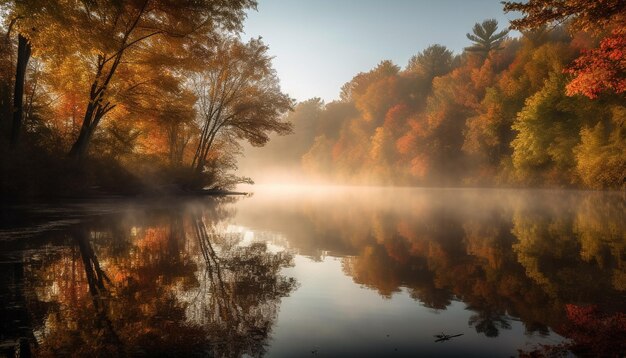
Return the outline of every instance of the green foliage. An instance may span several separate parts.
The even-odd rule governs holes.
[[[577,161],[576,169],[583,183],[587,186],[594,189],[617,188],[626,189],[626,108],[622,106],[612,107],[612,118],[608,123],[600,122],[593,127],[581,129],[581,142],[576,148],[575,153]]]
[[[513,163],[519,179],[523,182],[537,183],[539,175],[548,175],[547,181],[559,182],[562,176],[568,177],[575,164],[573,149],[578,142],[578,136],[581,120],[572,101],[576,102],[564,94],[566,80],[562,74],[552,73],[542,89],[527,100],[525,107],[520,111],[512,127],[517,133],[516,138],[512,141],[513,153]]]
[[[453,66],[453,53],[444,46],[437,44],[430,46],[410,59],[406,69],[407,72],[415,72],[431,80],[435,77],[443,75],[449,72]]]
[[[498,28],[498,22],[494,19],[488,19],[480,23],[476,23],[472,30],[472,34],[468,33],[465,36],[474,43],[472,46],[466,48],[466,51],[480,53],[486,56],[492,51],[502,49],[501,44],[508,34],[508,30],[497,32]]]
[[[510,125],[507,120],[502,99],[502,93],[496,87],[491,87],[486,90],[486,94],[480,105],[479,114],[476,116],[468,118],[466,125],[465,140],[463,146],[463,150],[468,153],[478,156],[482,160],[488,162],[489,164],[496,165],[504,153],[501,151],[504,149],[502,144],[507,140],[503,133]]]

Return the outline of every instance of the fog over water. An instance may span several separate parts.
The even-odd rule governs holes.
[[[40,1],[0,0],[0,205],[0,357],[513,357],[626,357],[626,0],[443,1],[317,0],[158,1],[92,0]]]
[[[0,231],[3,315],[20,324],[1,326],[4,339],[28,335],[37,341],[36,353],[46,357],[69,351],[91,354],[95,351],[126,355],[185,354],[296,356],[308,355],[411,356],[418,354],[445,356],[503,356],[573,341],[574,347],[593,352],[620,351],[624,346],[612,342],[625,333],[607,322],[621,322],[626,300],[626,230],[624,216],[626,201],[623,193],[539,190],[447,189],[317,186],[257,186],[249,196],[238,197],[166,200],[146,199],[138,200],[112,199],[95,203],[85,202],[62,206],[22,207],[20,217],[8,217]]]

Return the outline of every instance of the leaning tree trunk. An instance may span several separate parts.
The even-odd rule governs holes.
[[[112,110],[116,106],[108,102],[104,103],[104,94],[108,87],[109,83],[117,68],[121,60],[121,53],[115,57],[115,60],[104,80],[100,82],[105,63],[104,56],[99,56],[96,78],[92,84],[90,92],[90,100],[87,106],[79,135],[68,154],[71,157],[81,161],[87,152],[88,146],[95,131],[100,121],[108,112]]]
[[[22,128],[23,120],[23,101],[25,78],[28,63],[31,53],[31,44],[21,33],[18,37],[18,47],[16,73],[14,90],[13,107],[13,118],[11,132],[10,143],[13,148],[17,146]]]
[[[74,158],[81,162],[86,153],[93,134],[102,118],[116,106],[105,100],[105,94],[127,48],[138,42],[160,33],[162,31],[155,31],[149,35],[143,36],[129,43],[130,36],[138,25],[147,7],[149,0],[145,0],[139,12],[133,22],[124,32],[119,50],[109,58],[104,54],[98,55],[97,70],[94,82],[92,84],[90,92],[90,100],[87,107],[79,136],[73,145],[68,155]],[[113,61],[110,67],[105,72],[105,65],[111,60]]]
[[[68,156],[81,160],[87,152],[88,145],[91,139],[92,133],[95,128],[92,124],[92,122],[94,111],[93,105],[89,104],[84,117],[79,135],[77,139],[72,146]]]
[[[69,153],[70,157],[82,160],[87,152],[88,146],[95,131],[100,121],[104,116],[107,113],[117,106],[109,102],[102,104],[102,97],[91,101],[86,111],[79,135],[72,147]]]

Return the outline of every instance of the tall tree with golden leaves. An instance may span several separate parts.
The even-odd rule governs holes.
[[[204,41],[218,31],[240,30],[242,21],[245,16],[245,10],[256,6],[256,0],[190,0],[174,1],[164,0],[88,1],[75,1],[64,2],[60,7],[64,11],[54,14],[56,21],[63,24],[61,33],[47,37],[71,54],[80,53],[79,59],[88,63],[91,69],[91,83],[88,93],[88,101],[85,109],[80,132],[69,153],[72,157],[81,158],[85,155],[92,137],[102,119],[117,106],[110,93],[118,72],[135,53],[140,52],[152,43],[159,41],[169,41],[181,48],[189,48],[200,41]]]
[[[290,123],[283,121],[282,114],[292,109],[293,101],[289,96],[281,91],[276,73],[271,64],[271,57],[267,54],[268,47],[259,39],[253,39],[246,43],[242,43],[238,39],[230,38],[218,42],[212,50],[213,54],[209,60],[206,70],[195,76],[194,83],[198,104],[200,134],[194,157],[191,166],[197,174],[209,169],[206,165],[210,158],[210,154],[218,141],[229,142],[245,140],[254,146],[263,146],[269,139],[269,133],[288,134],[292,128]]]

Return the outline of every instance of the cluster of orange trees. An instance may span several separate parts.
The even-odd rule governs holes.
[[[467,36],[474,44],[456,56],[443,45],[433,45],[414,56],[403,69],[390,61],[383,61],[370,71],[358,74],[342,88],[340,99],[329,103],[314,99],[299,104],[291,118],[296,127],[296,139],[281,139],[281,146],[291,145],[294,149],[289,160],[300,161],[309,174],[352,182],[412,185],[491,185],[583,187],[590,188],[623,188],[626,184],[626,40],[623,4],[613,1],[601,1],[576,5],[577,1],[532,1],[527,4],[505,4],[505,10],[523,11],[526,16],[512,22],[512,27],[521,30],[521,37],[507,37],[507,31],[499,31],[495,19],[477,24]],[[555,20],[567,20],[563,25],[554,25]]]

